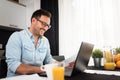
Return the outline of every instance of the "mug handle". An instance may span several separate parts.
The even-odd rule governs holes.
[[[43,71],[45,71],[45,67],[44,66],[40,66],[40,70]]]

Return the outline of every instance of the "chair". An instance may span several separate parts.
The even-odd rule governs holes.
[[[3,56],[5,52],[4,50],[0,50],[0,58],[3,57]]]
[[[7,74],[7,63],[5,61],[5,56],[3,56],[2,58],[1,56],[0,63],[0,78],[5,78]]]

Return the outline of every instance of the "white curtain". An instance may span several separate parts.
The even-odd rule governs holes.
[[[59,37],[59,46],[60,50],[59,51],[60,55],[64,55],[67,57],[71,56],[72,55],[77,53],[81,43],[81,41],[84,41],[92,43],[95,45],[95,48],[103,48],[103,46],[109,46],[116,47],[120,46],[120,9],[120,0],[59,0]]]

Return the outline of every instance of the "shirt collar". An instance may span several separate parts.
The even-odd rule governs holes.
[[[27,33],[32,40],[33,44],[34,43],[34,39],[33,35],[29,30],[29,26],[26,30]],[[42,38],[41,36],[38,41],[38,44]]]
[[[30,37],[31,38],[34,36],[32,34],[29,30],[29,26],[26,30],[27,33]]]
[[[29,26],[26,30],[26,31],[28,35],[34,44],[34,39],[33,35],[29,30]]]

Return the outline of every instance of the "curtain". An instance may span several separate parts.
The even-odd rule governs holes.
[[[48,39],[50,43],[51,50],[51,54],[54,56],[55,55],[59,55],[59,27],[58,20],[59,22],[58,9],[58,0],[41,0],[41,8],[46,10],[50,11],[52,15],[51,22],[51,26],[52,26],[45,34],[45,35]]]
[[[59,53],[63,54],[67,57],[77,53],[80,45],[82,41],[84,41],[92,43],[95,45],[95,48],[102,48],[105,46],[111,46],[112,48],[120,46],[120,36],[119,38],[120,32],[120,21],[119,23],[120,19],[120,0],[59,0],[59,33],[60,31],[59,36]]]

